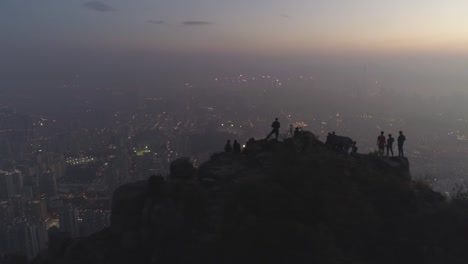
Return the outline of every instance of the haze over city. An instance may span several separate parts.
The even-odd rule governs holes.
[[[355,140],[361,154],[376,152],[376,139],[381,130],[396,136],[401,129],[406,135],[405,151],[410,162],[412,177],[423,181],[448,197],[464,186],[468,177],[468,28],[468,2],[460,0],[447,1],[295,0],[288,1],[238,0],[163,1],[147,0],[72,0],[2,0],[0,7],[0,168],[0,199],[0,230],[0,253],[19,251],[31,259],[47,246],[46,232],[52,228],[70,233],[74,237],[89,235],[109,225],[110,203],[113,191],[123,184],[148,179],[149,175],[169,172],[170,163],[180,157],[190,157],[196,167],[208,159],[213,152],[222,152],[226,139],[237,140],[243,144],[251,138],[264,138],[270,131],[271,122],[277,117],[281,123],[280,140],[293,136],[287,132],[290,125],[312,132],[322,141],[332,131]],[[11,245],[4,239],[23,231],[25,225],[36,227],[38,242],[33,245]]]

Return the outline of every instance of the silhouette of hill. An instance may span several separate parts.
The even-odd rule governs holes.
[[[248,142],[243,154],[217,153],[198,168],[194,168],[188,159],[175,160],[171,166],[171,174],[167,179],[153,175],[148,182],[138,182],[122,186],[114,192],[111,227],[89,237],[74,240],[64,239],[49,250],[48,255],[38,257],[34,263],[301,263],[468,263],[468,203],[461,199],[449,201],[423,183],[411,179],[408,160],[404,158],[383,158],[361,154],[350,156],[337,153],[308,132],[304,132],[303,136],[281,142],[261,140]]]

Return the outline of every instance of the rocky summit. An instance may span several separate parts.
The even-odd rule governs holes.
[[[74,240],[65,238],[50,248],[48,253],[35,259],[35,263],[254,263],[468,263],[468,203],[460,196],[449,201],[423,182],[411,180],[409,161],[405,158],[383,158],[370,154],[345,154],[321,142],[311,132],[304,132],[294,138],[287,139],[282,142],[250,139],[242,154],[224,153],[213,154],[210,160],[196,168],[187,157],[172,162],[170,175],[166,177],[153,175],[148,181],[127,184],[117,189],[113,197],[111,227],[89,237]]]

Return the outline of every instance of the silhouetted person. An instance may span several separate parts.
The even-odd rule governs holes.
[[[398,144],[398,156],[400,157],[404,157],[404,153],[403,146],[406,139],[406,137],[404,136],[402,131],[399,131],[399,136],[397,140]]]
[[[238,140],[234,140],[233,147],[233,153],[241,153],[241,145],[236,141]]]
[[[338,143],[337,145],[335,138],[336,140],[336,135],[335,131],[332,131],[331,139],[331,143],[334,148],[337,149],[339,148]]]
[[[230,140],[227,140],[227,142],[224,148],[224,151],[228,153],[232,152],[233,149],[231,145]]]
[[[326,145],[332,144],[332,139],[333,135],[331,133],[327,133],[329,134],[327,135],[325,144],[328,144]]]
[[[394,156],[393,149],[393,144],[395,140],[390,133],[389,135],[388,133],[387,146],[387,156],[389,156],[389,152],[391,153],[392,157]]]
[[[296,127],[294,131],[294,138],[298,138],[300,135],[300,128],[298,127]]]
[[[379,135],[377,139],[378,153],[380,157],[381,155],[381,158],[384,154],[384,151],[386,143],[386,139],[382,130],[380,136]]]
[[[358,149],[356,145],[357,143],[358,142],[354,141],[353,140],[351,150],[351,154],[356,154]]]
[[[276,140],[278,140],[279,133],[280,123],[278,120],[278,118],[275,118],[275,120],[272,124],[271,127],[273,128],[271,132],[270,133],[266,138],[267,139],[269,139],[274,133],[275,135]]]

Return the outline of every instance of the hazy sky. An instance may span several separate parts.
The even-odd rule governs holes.
[[[274,71],[278,73],[312,73],[319,68],[332,79],[346,71],[348,76],[361,76],[363,67],[380,72],[379,76],[386,75],[388,88],[411,89],[425,91],[468,90],[468,27],[468,0],[396,0],[388,1],[366,0],[129,0],[0,0],[0,75],[0,92],[8,90],[43,91],[49,88],[60,87],[80,74],[83,87],[119,85],[123,87],[155,86],[152,81],[189,79],[194,76],[202,78],[219,73],[246,73]],[[171,85],[165,81],[158,89],[170,89]]]
[[[14,52],[22,48],[54,48],[67,50],[72,48],[98,50],[105,49],[176,52],[210,52],[276,55],[354,52],[413,52],[464,53],[468,51],[468,15],[468,0],[398,0],[386,1],[364,0],[243,0],[230,1],[222,0],[109,0],[88,1],[79,0],[0,0],[0,32],[2,36],[2,51]]]

